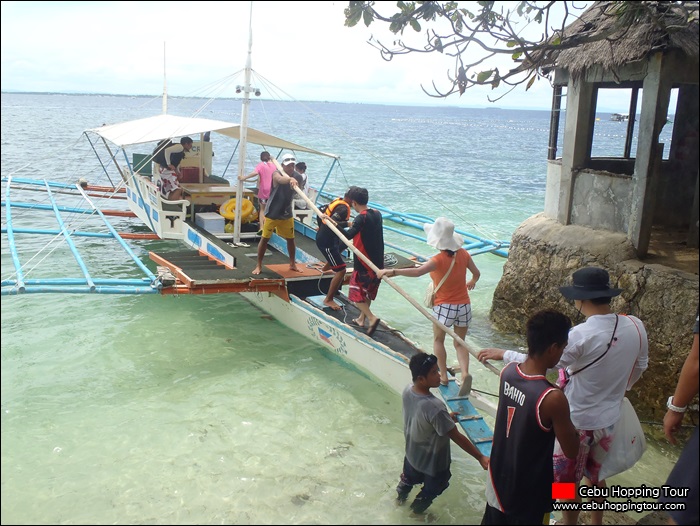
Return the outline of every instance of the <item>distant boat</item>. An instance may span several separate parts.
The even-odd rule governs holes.
[[[629,120],[629,116],[630,115],[626,114],[613,113],[610,120],[613,121],[623,122]]]

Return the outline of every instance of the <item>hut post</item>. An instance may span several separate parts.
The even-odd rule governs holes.
[[[593,118],[597,91],[592,83],[585,80],[585,76],[583,75],[577,79],[570,77],[567,90],[566,118],[559,190],[557,221],[563,225],[571,224],[572,201],[574,192],[575,174],[585,165],[590,155],[591,138],[593,129]]]
[[[666,122],[672,84],[669,76],[663,73],[664,57],[663,52],[658,52],[649,58],[647,74],[643,81],[642,105],[635,165],[628,238],[636,249],[639,257],[644,257],[648,251],[654,215],[656,192],[661,171],[661,163],[663,152],[663,144],[658,143],[660,131]]]

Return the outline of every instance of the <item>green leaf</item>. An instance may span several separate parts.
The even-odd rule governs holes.
[[[418,21],[414,19],[411,19],[410,22],[411,27],[415,30],[413,31],[419,32],[421,31],[421,27]]]
[[[517,42],[511,40],[506,43],[506,47],[511,48],[516,46],[517,44]]]
[[[522,50],[517,52],[513,53],[511,57],[512,57],[512,60],[518,60],[523,54]]]
[[[367,10],[363,12],[363,19],[364,23],[367,27],[373,22],[374,18],[372,14],[369,10]]]
[[[478,73],[477,78],[477,82],[482,83],[486,81],[492,75],[493,71],[494,70],[486,70],[488,71],[483,71]]]
[[[531,87],[534,82],[536,78],[536,76],[532,76],[528,83],[526,87],[526,92]]]
[[[358,10],[352,10],[346,9],[345,13],[346,17],[345,25],[348,27],[354,27],[359,21],[362,15],[362,12]]]

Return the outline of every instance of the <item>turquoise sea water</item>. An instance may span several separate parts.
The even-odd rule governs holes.
[[[410,524],[418,522],[392,503],[404,453],[400,397],[331,358],[324,349],[296,335],[236,295],[163,297],[35,295],[2,298],[2,523],[39,524],[324,524]],[[251,105],[250,126],[341,156],[341,168],[324,189],[340,194],[351,184],[368,187],[371,200],[402,211],[449,217],[461,228],[484,237],[508,240],[519,223],[543,209],[549,113],[537,111],[411,107],[326,103],[296,104],[255,99]],[[88,144],[80,136],[84,129],[160,113],[160,100],[137,97],[2,94],[2,174],[73,182],[83,176],[94,184],[105,183]],[[430,508],[437,524],[479,523],[482,512],[485,473],[463,452],[454,446],[451,487]],[[483,275],[472,295],[474,318],[468,339],[476,347],[517,345],[519,340],[493,330],[488,319],[491,299],[505,260],[485,253],[474,258]],[[431,325],[390,287],[382,288],[372,309],[411,339],[431,349]],[[618,483],[661,485],[674,462],[674,453],[653,445],[636,468],[620,476]],[[203,117],[239,122],[239,103],[219,100],[204,108]],[[625,124],[601,120],[595,132],[614,149],[624,142]],[[170,100],[170,113],[191,116],[205,101],[183,98]],[[227,143],[214,138],[215,173],[222,173],[229,161]],[[496,377],[474,364],[475,386],[495,392]],[[299,155],[307,164],[311,185],[320,185],[327,166]],[[402,278],[396,283],[419,299],[427,281]],[[118,275],[123,269],[116,255],[106,252],[102,264]],[[2,278],[13,273],[3,234]],[[74,265],[70,254],[53,254],[52,265]],[[135,251],[149,264],[147,242],[134,242]],[[248,151],[247,171],[258,161],[259,149]],[[417,241],[411,247],[428,256],[432,249]],[[234,180],[235,161],[225,175]]]

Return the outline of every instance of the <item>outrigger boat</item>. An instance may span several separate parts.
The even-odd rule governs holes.
[[[238,293],[289,328],[315,342],[364,375],[378,379],[395,392],[401,393],[409,378],[407,366],[411,356],[422,349],[384,321],[371,336],[348,322],[360,313],[341,291],[335,299],[343,308],[336,311],[322,305],[332,276],[318,268],[320,254],[315,244],[317,205],[334,197],[323,189],[340,157],[247,127],[247,108],[250,89],[250,58],[246,70],[241,124],[167,114],[85,130],[85,134],[110,182],[116,169],[119,184],[92,186],[83,181],[74,184],[5,176],[2,206],[5,212],[3,252],[7,249],[15,268],[14,276],[2,279],[2,295],[46,293],[157,294],[195,294]],[[290,272],[285,239],[272,235],[261,275],[251,274],[256,264],[258,225],[249,203],[254,201],[253,191],[213,174],[210,135],[238,140],[230,159],[238,153],[238,174],[245,175],[246,146],[252,143],[278,155],[286,152],[310,154],[332,162],[321,188],[299,196],[308,202],[309,209],[295,208],[296,260],[301,272]],[[460,412],[460,422],[467,435],[484,454],[490,454],[492,432],[479,410],[494,416],[496,404],[475,391],[461,392],[452,374],[448,386],[441,386],[438,391],[452,411]],[[183,161],[183,176],[187,171],[187,181],[181,184],[187,199],[169,202],[159,190],[157,171],[152,170],[152,155],[141,153],[162,141],[184,136],[196,137],[191,155]],[[28,252],[16,241],[29,235],[49,236],[51,245],[69,249],[76,260],[79,277],[54,277],[52,269],[27,271],[27,263],[20,261]],[[89,248],[97,241],[110,242],[120,247],[132,264],[126,278],[100,278],[88,267],[96,261]],[[422,225],[434,219],[416,214],[398,212],[374,203],[369,204],[382,212],[386,230],[414,240],[424,240]],[[178,240],[183,247],[176,250],[164,249],[162,243],[148,253],[156,272],[143,263],[127,239]],[[470,241],[464,245],[472,255],[488,252],[507,257],[508,242],[488,240],[464,231],[458,231]],[[415,265],[426,258],[396,244],[388,243],[385,266],[403,268]],[[119,233],[108,217],[134,215],[151,231],[149,234]],[[37,229],[36,223],[22,224],[27,215],[15,213],[26,210],[52,212],[58,227]],[[15,196],[31,190],[42,190],[45,199],[16,200]],[[438,324],[422,306],[384,278],[431,321]],[[104,203],[127,203],[129,210],[105,208]],[[351,268],[353,245],[338,232],[348,247],[346,254]],[[454,338],[459,338],[451,329],[443,328]],[[222,213],[234,219],[227,223]]]
[[[366,376],[376,378],[399,394],[408,381],[407,366],[410,357],[422,349],[384,321],[371,337],[348,322],[360,313],[342,292],[335,297],[343,309],[335,311],[322,305],[332,276],[318,268],[320,254],[315,244],[315,220],[309,210],[296,209],[296,261],[302,272],[290,272],[285,240],[274,234],[269,244],[261,275],[251,275],[256,263],[256,243],[236,242],[233,234],[225,232],[224,218],[212,218],[211,204],[221,207],[238,191],[224,179],[202,175],[202,183],[182,184],[190,200],[170,201],[164,199],[152,177],[134,169],[134,161],[143,162],[138,154],[123,165],[114,164],[123,178],[122,184],[114,187],[85,186],[13,177],[3,177],[5,222],[2,229],[15,269],[14,277],[2,280],[2,295],[49,293],[158,294],[191,294],[238,293],[286,326],[319,344]],[[240,125],[211,120],[162,116],[88,130],[86,134],[110,142],[123,152],[128,143],[112,142],[127,129],[142,129],[142,137],[151,142],[182,134],[194,135],[208,131],[232,135],[240,132]],[[26,264],[21,262],[23,251],[17,240],[28,235],[50,237],[50,245],[66,245],[75,257],[81,276],[56,278],[48,274],[29,279]],[[461,397],[454,375],[447,387],[441,386],[440,393],[452,411],[459,411],[465,433],[486,454],[490,453],[491,431],[477,408],[492,414],[495,410],[493,403],[476,392]],[[111,241],[121,247],[133,264],[132,275],[124,279],[100,278],[90,268],[92,260],[81,253],[81,246],[98,240]],[[113,205],[118,197],[125,197],[132,215],[141,220],[153,233],[141,236],[117,232],[108,218],[118,216],[122,222],[129,211],[105,209],[104,200]],[[148,238],[180,240],[184,246],[179,250],[152,249],[148,255],[158,268],[154,273],[129,246],[128,239]],[[403,233],[401,226],[416,229],[431,218],[393,212],[385,207],[381,209],[390,228]],[[29,210],[54,214],[58,228],[42,229],[23,225],[26,214],[15,216],[15,212]],[[264,148],[276,147],[325,156],[336,162],[338,157],[265,135]],[[386,254],[386,266],[413,267],[420,258],[396,248]],[[37,188],[45,193],[46,201],[16,201],[13,196]],[[257,222],[243,224],[241,239],[252,241],[257,239]],[[83,201],[83,205],[59,203],[60,198]],[[146,133],[155,122],[163,131],[153,134]],[[32,276],[46,271],[32,269]],[[316,198],[321,201],[324,194],[316,192]],[[348,251],[348,262],[351,268],[352,260]]]

